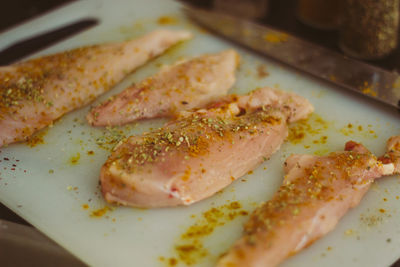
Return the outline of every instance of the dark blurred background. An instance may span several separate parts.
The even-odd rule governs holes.
[[[321,30],[307,26],[299,21],[296,16],[296,6],[297,0],[265,0],[268,4],[268,10],[265,17],[257,19],[259,22],[267,24],[301,37],[304,39],[320,44],[320,45],[341,53],[341,51],[338,46],[338,30]],[[2,6],[2,14],[0,17],[0,32],[8,28],[23,22],[31,18],[50,11],[55,8],[77,0],[37,0],[33,1],[27,0],[15,0],[13,1],[3,1]],[[394,52],[382,59],[373,61],[369,61],[369,63],[392,71],[400,69],[400,50],[396,49]],[[213,2],[219,0],[181,0],[181,2],[188,3],[207,8],[213,7]]]
[[[8,28],[23,22],[29,19],[49,11],[64,4],[75,1],[77,0],[13,0],[9,1],[2,1],[1,5],[0,26],[0,33]]]

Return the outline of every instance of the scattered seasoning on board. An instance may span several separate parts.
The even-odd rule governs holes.
[[[343,26],[340,33],[340,40],[339,44],[342,50],[347,54],[354,57],[364,59],[376,59],[384,57],[395,49],[397,45],[397,40],[399,21],[399,0],[382,0],[378,1],[374,0],[346,0],[346,6],[344,14],[344,19]]]
[[[70,157],[68,162],[72,165],[77,165],[79,163],[80,157],[81,156],[79,152],[78,151],[75,155]]]
[[[105,131],[101,136],[96,138],[95,141],[98,146],[103,149],[108,151],[112,151],[115,146],[116,145],[122,140],[127,137],[123,130],[116,128],[110,127],[106,127]],[[125,130],[130,131],[130,127]]]
[[[363,126],[361,125],[353,125],[352,123],[348,123],[347,125],[339,129],[339,132],[344,135],[347,136],[354,138],[357,136],[361,136],[364,138],[371,138],[375,139],[378,137],[376,133],[372,128],[372,125]]]
[[[32,148],[38,145],[39,144],[44,144],[44,138],[48,131],[48,128],[46,128],[41,131],[29,137],[26,142],[27,145]]]
[[[371,212],[370,209],[367,209],[367,212],[360,215],[360,222],[364,225],[368,227],[375,227],[381,224],[385,223],[386,219],[391,217],[392,216],[388,210],[381,208],[380,208]]]
[[[234,220],[239,217],[248,215],[248,212],[242,208],[242,206],[238,200],[227,204],[212,208],[202,213],[200,218],[199,218],[190,226],[187,229],[180,237],[178,241],[174,246],[174,253],[178,256],[167,258],[162,256],[157,259],[169,267],[176,266],[179,262],[187,266],[197,264],[205,257],[209,255],[209,251],[203,246],[206,237],[211,235],[217,227],[222,226],[229,222]],[[190,216],[194,218],[197,216]]]
[[[287,139],[290,143],[295,144],[304,143],[304,139],[308,136],[312,136],[313,137],[321,134],[328,129],[329,123],[316,114],[312,114],[309,118],[293,123],[289,125],[289,134]],[[318,139],[313,141],[314,144],[325,144],[328,138],[327,136],[322,136]]]
[[[107,206],[104,207],[96,210],[95,210],[90,213],[90,217],[99,218],[103,217],[106,213],[113,210],[111,207]]]
[[[21,160],[14,158],[16,157],[4,157],[1,159],[0,157],[0,163],[3,162],[4,162],[4,166],[0,169],[5,170],[9,170],[11,171],[20,173],[22,171],[27,174],[27,170],[23,169],[18,166],[18,164],[20,161]],[[0,176],[0,180],[2,180],[2,176],[1,178]],[[1,174],[2,174],[0,170],[0,174],[1,177]],[[7,185],[7,183],[4,184]],[[1,149],[0,152],[1,154]],[[14,178],[16,177],[15,175]]]
[[[176,17],[168,16],[162,16],[158,18],[157,23],[160,25],[172,25],[177,24],[178,20]]]
[[[369,227],[373,227],[378,225],[382,223],[383,222],[383,218],[379,215],[373,215],[375,214],[369,215],[367,215],[361,214],[360,218],[361,222]]]
[[[257,67],[257,77],[260,79],[264,78],[268,76],[269,76],[269,72],[267,71],[267,67],[265,65],[261,64],[260,63]]]
[[[343,233],[348,236],[349,236],[353,234],[353,230],[352,229],[348,229]]]

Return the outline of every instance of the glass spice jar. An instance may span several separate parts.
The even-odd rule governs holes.
[[[307,25],[315,28],[328,30],[335,29],[339,28],[341,21],[341,16],[343,12],[344,0],[298,0],[297,5],[297,16],[299,20],[303,23]]]
[[[345,54],[356,58],[370,60],[382,58],[394,50],[397,46],[397,41],[399,22],[399,0],[346,0],[346,5],[343,24],[340,33],[339,45]]]

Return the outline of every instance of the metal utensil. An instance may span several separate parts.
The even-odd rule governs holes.
[[[397,108],[400,108],[400,76],[396,74],[347,57],[343,55],[293,36],[287,33],[237,17],[229,15],[192,7],[186,7],[184,10],[188,16],[200,24],[213,31],[233,41],[250,48],[269,57],[287,64],[300,70],[326,80]]]

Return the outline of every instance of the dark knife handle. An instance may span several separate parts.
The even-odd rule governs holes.
[[[94,26],[98,24],[98,20],[93,18],[87,18],[58,28],[42,34],[37,35],[33,37],[23,40],[11,45],[0,52],[0,65],[8,65],[31,54],[32,54],[63,40],[82,31]]]

